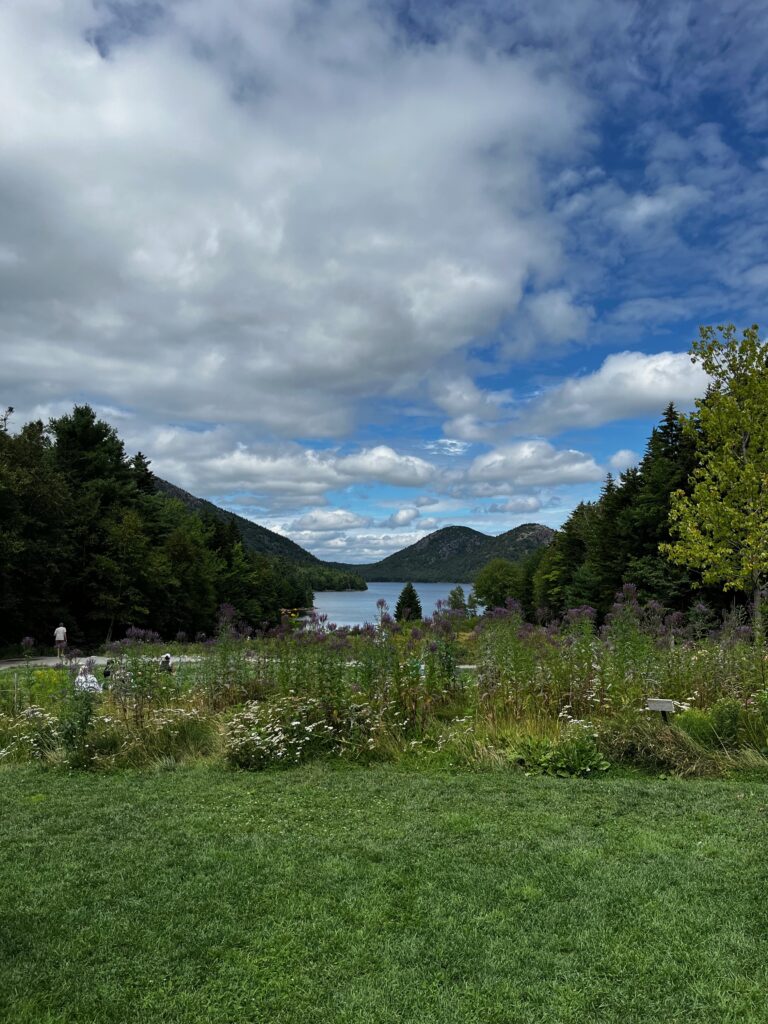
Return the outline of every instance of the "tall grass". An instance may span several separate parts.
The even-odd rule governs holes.
[[[323,729],[326,745],[296,735],[302,758],[325,755],[394,758],[426,757],[473,765],[515,762],[516,751],[548,748],[577,749],[583,761],[589,741],[613,762],[692,774],[715,774],[732,770],[744,761],[738,751],[749,751],[750,770],[762,770],[768,747],[768,696],[763,649],[739,621],[722,623],[715,632],[704,632],[695,616],[686,623],[652,605],[641,606],[631,588],[625,588],[605,625],[597,630],[591,609],[576,609],[559,622],[536,626],[523,622],[514,606],[487,616],[470,632],[467,622],[445,613],[405,627],[384,620],[377,628],[329,629],[317,620],[300,630],[285,629],[255,639],[223,634],[216,641],[180,649],[174,674],[161,671],[158,646],[134,638],[112,646],[112,672],[102,694],[78,694],[73,680],[75,669],[23,669],[0,675],[0,760],[34,758],[84,767],[209,756],[223,749],[233,764],[243,764],[232,752],[235,737],[249,733],[259,767],[269,764],[270,742],[278,751],[281,729]],[[670,727],[644,710],[649,695],[674,699],[679,713]],[[297,760],[282,754],[271,759],[278,764]],[[469,657],[471,668],[458,667]]]

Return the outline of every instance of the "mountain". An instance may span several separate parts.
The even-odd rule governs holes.
[[[376,563],[364,565],[339,565],[337,567],[356,571],[367,581],[471,582],[476,574],[490,559],[499,557],[515,562],[520,560],[551,541],[555,531],[538,524],[525,524],[494,537],[466,527],[452,526],[435,531],[412,545]]]
[[[466,527],[452,526],[435,531],[412,545],[374,564],[325,563],[290,539],[197,497],[169,482],[155,477],[156,488],[161,493],[178,500],[194,511],[234,522],[246,547],[252,551],[306,565],[313,589],[364,589],[362,581],[470,582],[488,560],[499,557],[514,561],[521,560],[538,548],[549,543],[555,532],[544,525],[526,524],[494,537]]]
[[[223,509],[206,500],[197,497],[169,482],[155,476],[154,480],[157,491],[179,501],[192,510],[202,515],[211,515],[226,521],[233,521],[237,527],[243,540],[244,546],[255,552],[296,562],[313,565],[323,565],[318,558],[291,540],[233,513]]]

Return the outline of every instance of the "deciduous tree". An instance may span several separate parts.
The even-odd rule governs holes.
[[[695,443],[697,461],[690,495],[679,489],[673,494],[670,515],[673,542],[661,546],[669,558],[677,563],[698,570],[704,583],[719,583],[726,590],[751,592],[754,600],[756,628],[762,636],[761,595],[768,571],[768,349],[760,339],[757,324],[746,329],[739,338],[733,324],[702,328],[690,351],[693,363],[700,363],[711,378],[711,387],[690,416],[685,418],[685,427]]]

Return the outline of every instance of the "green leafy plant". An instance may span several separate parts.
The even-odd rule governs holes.
[[[583,726],[572,726],[562,737],[555,739],[538,736],[526,737],[518,742],[510,753],[511,759],[523,768],[530,775],[548,775],[560,777],[586,776],[608,770],[610,765],[598,748],[592,735]]]

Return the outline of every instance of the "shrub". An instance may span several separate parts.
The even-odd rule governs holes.
[[[609,767],[609,763],[597,747],[594,737],[581,725],[570,727],[564,735],[557,739],[538,736],[529,736],[518,742],[509,756],[530,775],[542,774],[563,777],[579,776],[584,777],[597,772],[606,771]]]
[[[62,710],[59,726],[62,745],[66,754],[66,762],[69,767],[78,768],[90,767],[95,755],[89,736],[96,706],[96,699],[94,693],[87,691],[73,690],[68,696]]]
[[[736,748],[739,744],[742,735],[745,731],[744,709],[740,702],[734,698],[724,697],[715,702],[710,712],[710,716],[713,732],[724,748]]]
[[[675,725],[681,729],[694,740],[702,746],[710,749],[718,744],[717,736],[713,727],[710,713],[700,709],[692,708],[675,715]]]

